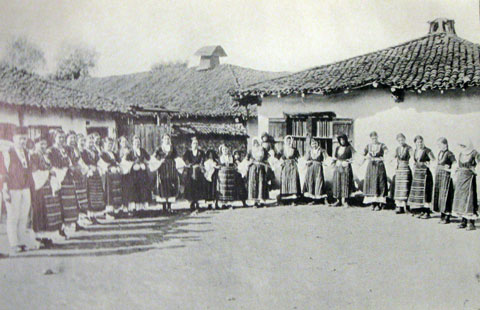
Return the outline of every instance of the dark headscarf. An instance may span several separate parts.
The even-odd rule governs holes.
[[[338,136],[337,139],[338,142],[341,146],[349,146],[350,144],[348,140],[348,136],[346,134],[342,134]],[[341,142],[342,138],[345,142],[345,144],[343,145],[342,144]]]

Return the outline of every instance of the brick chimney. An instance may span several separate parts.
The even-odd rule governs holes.
[[[429,34],[433,34],[444,33],[449,34],[456,35],[454,24],[455,24],[454,20],[445,18],[438,18],[434,20],[429,22],[430,26],[429,30]]]

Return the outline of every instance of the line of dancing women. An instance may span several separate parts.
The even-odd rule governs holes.
[[[86,226],[97,223],[100,219],[108,221],[119,217],[133,216],[153,204],[161,204],[164,212],[170,212],[172,203],[179,197],[181,186],[192,210],[198,209],[203,201],[207,208],[230,208],[235,201],[245,206],[263,207],[271,200],[270,190],[279,189],[277,201],[282,204],[296,204],[305,200],[314,205],[334,200],[333,206],[348,206],[356,189],[352,167],[355,152],[346,135],[338,135],[338,143],[331,158],[315,139],[310,139],[306,155],[301,157],[291,136],[285,137],[282,150],[275,149],[266,135],[254,139],[250,150],[243,159],[240,151],[233,151],[226,145],[221,145],[218,150],[201,151],[197,138],[193,137],[189,148],[180,158],[168,134],[163,136],[159,147],[151,154],[141,147],[140,137],[134,136],[129,143],[123,136],[118,142],[111,138],[101,139],[97,133],[86,136],[72,132],[65,133],[60,130],[53,132],[51,146],[48,137],[40,137],[35,142],[35,148],[29,151],[26,147],[26,130],[20,127],[14,132],[14,145],[8,152],[0,153],[0,172],[7,209],[7,232],[12,250],[16,252],[26,250],[25,232],[29,214],[32,220],[32,227],[39,242],[36,246],[49,246],[57,236],[68,237]],[[387,196],[395,203],[398,214],[407,212],[424,219],[430,218],[432,210],[441,214],[441,223],[450,223],[453,214],[461,219],[460,228],[474,230],[478,211],[475,168],[480,156],[469,141],[459,143],[461,151],[457,159],[451,151],[445,138],[438,139],[439,153],[437,159],[420,135],[414,138],[415,148],[409,146],[403,133],[397,136],[398,145],[392,158],[396,163],[396,170],[389,189],[385,164],[388,147],[379,141],[377,132],[371,132],[371,141],[360,154],[363,162],[368,162],[363,187],[363,204],[372,206],[372,210],[381,210],[387,205]],[[327,191],[324,169],[328,165],[333,166],[332,191]],[[436,162],[435,179],[429,168]],[[413,172],[409,161],[413,160]]]

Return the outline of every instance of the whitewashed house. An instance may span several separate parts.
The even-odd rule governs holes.
[[[334,149],[337,134],[347,133],[357,151],[362,150],[369,141],[369,133],[374,130],[393,152],[397,146],[396,135],[404,132],[409,144],[413,145],[413,138],[417,135],[422,135],[427,146],[438,152],[436,142],[439,137],[447,137],[454,152],[459,149],[455,142],[466,136],[471,139],[476,147],[480,147],[480,45],[468,41],[456,35],[453,20],[441,18],[431,21],[428,33],[422,37],[385,49],[248,86],[230,94],[243,105],[258,104],[258,127],[255,132],[248,132],[251,137],[267,131],[279,140],[286,135],[293,135],[301,152],[305,147],[306,134],[310,134],[326,148],[330,155]],[[364,169],[354,167],[361,180]],[[387,171],[392,172],[393,162]]]

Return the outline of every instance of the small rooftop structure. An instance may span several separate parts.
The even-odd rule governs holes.
[[[200,56],[200,62],[197,68],[198,71],[205,70],[213,69],[220,64],[219,57],[223,57],[227,56],[225,50],[219,45],[214,46],[205,46],[199,49],[194,55],[196,56]]]

